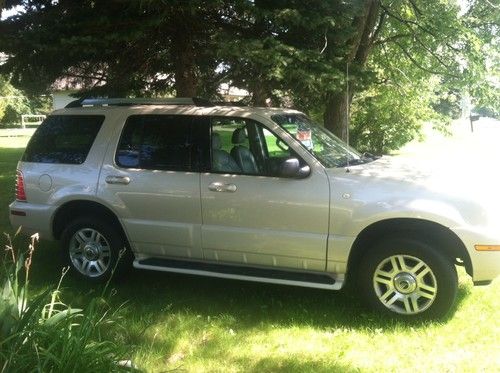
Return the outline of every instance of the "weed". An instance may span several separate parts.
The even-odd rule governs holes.
[[[107,285],[100,297],[92,297],[85,309],[73,308],[61,300],[61,284],[69,268],[63,268],[57,287],[47,289],[36,295],[29,296],[29,279],[35,245],[38,239],[37,235],[32,236],[27,252],[15,252],[10,236],[6,234],[7,240],[4,257],[0,271],[0,279],[2,286],[0,309],[0,372],[26,372],[30,371],[47,372],[103,372],[131,370],[119,362],[124,360],[125,352],[123,346],[116,343],[109,338],[117,327],[116,322],[120,307],[113,311],[106,303]]]

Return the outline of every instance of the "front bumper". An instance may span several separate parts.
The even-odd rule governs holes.
[[[500,251],[478,251],[475,249],[475,245],[500,245],[500,231],[497,233],[477,229],[460,227],[451,229],[462,241],[466,247],[471,259],[472,267],[472,278],[475,285],[484,285],[489,283],[500,275]]]

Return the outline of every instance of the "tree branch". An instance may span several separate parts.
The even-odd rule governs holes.
[[[358,52],[361,43],[366,31],[366,25],[367,19],[371,10],[371,5],[374,0],[365,0],[364,2],[363,11],[353,19],[352,24],[353,28],[355,29],[354,36],[346,43],[349,50],[347,58],[347,63],[355,59]]]
[[[423,15],[422,14],[422,12],[416,4],[414,0],[409,0],[409,2],[414,11],[417,16]]]
[[[68,72],[66,72],[61,75],[68,77],[80,79],[101,80],[100,81],[104,80],[104,75],[98,76],[83,74],[74,73]]]
[[[377,26],[371,38],[370,43],[370,44],[374,45],[375,44],[380,33],[383,28],[387,14],[384,10],[383,12],[381,12]]]
[[[436,75],[448,76],[451,77],[458,78],[458,76],[456,75],[441,71],[435,71],[426,67],[423,66],[417,61],[415,59],[400,43],[396,42],[395,43],[400,49],[407,58],[418,68],[428,73]]]
[[[392,12],[386,7],[383,5],[380,6],[386,11],[388,15],[395,19],[404,24],[410,24],[414,25],[418,28],[435,38],[438,38],[436,34],[420,24],[421,23],[412,20],[403,18],[396,14]]]
[[[389,11],[386,7],[382,6],[382,8],[386,11],[388,15],[396,19],[402,23],[409,31],[414,39],[416,41],[433,57],[438,61],[438,63],[445,67],[447,69],[451,68],[442,60],[442,58],[429,48],[418,36],[414,28],[410,25],[414,25],[418,28],[430,35],[436,38],[436,36],[426,28],[421,25],[417,22],[412,20],[405,19]],[[445,42],[445,45],[456,52],[459,50],[451,46]],[[454,76],[453,74],[449,74],[450,76]],[[400,43],[397,45],[401,47]],[[409,0],[410,2],[413,0]]]
[[[430,54],[443,66],[448,69],[451,67],[445,63],[439,55],[438,55],[434,52],[427,46],[415,35],[413,35],[415,40]]]
[[[374,42],[374,45],[380,45],[385,44],[392,41],[396,40],[413,36],[413,34],[412,33],[408,33],[406,34],[397,34]]]
[[[364,19],[363,27],[362,28],[362,32],[354,58],[357,63],[363,64],[365,63],[372,48],[373,36],[374,29],[376,29],[377,20],[380,20],[379,12],[380,8],[380,0],[367,0],[367,13]]]

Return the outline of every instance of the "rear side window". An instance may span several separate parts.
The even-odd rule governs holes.
[[[49,116],[40,126],[31,139],[23,156],[22,160],[26,162],[71,164],[80,164],[84,163],[97,134],[104,120],[104,116],[88,115],[57,115],[53,116]]]
[[[198,171],[203,167],[202,160],[207,158],[208,130],[208,121],[203,119],[189,116],[169,115],[135,115],[128,118],[120,140],[115,159],[118,166],[126,168],[136,168],[156,170],[187,171]]]

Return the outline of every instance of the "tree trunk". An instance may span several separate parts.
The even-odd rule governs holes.
[[[130,92],[130,86],[129,88],[130,81],[126,78],[128,74],[126,66],[120,61],[115,61],[115,64],[110,67],[106,81],[106,93],[108,97],[115,97],[119,98],[123,97],[127,97]]]
[[[366,62],[374,42],[383,23],[383,17],[380,17],[380,0],[364,0],[363,12],[353,19],[353,28],[355,31],[353,35],[346,45],[348,52],[345,59],[345,63],[356,64],[362,67]],[[347,109],[346,90],[345,87],[340,91],[327,93],[323,118],[325,127],[331,131],[337,136],[343,140],[347,140]],[[354,87],[350,87],[348,106],[352,101]]]
[[[266,99],[270,97],[267,95],[267,91],[261,83],[257,82],[253,84],[252,85],[251,89],[252,93],[252,102],[253,106],[262,107],[268,106],[267,105]]]
[[[323,118],[325,127],[335,134],[338,137],[345,141],[347,140],[347,113],[346,90],[341,90],[343,91],[328,94],[326,100],[326,106]],[[352,98],[352,94],[350,95],[349,106]]]
[[[195,57],[195,52],[193,46],[193,42],[188,30],[180,30],[174,34],[172,48],[175,77],[175,88],[177,97],[195,97],[197,94],[198,79],[197,72],[197,67]]]

